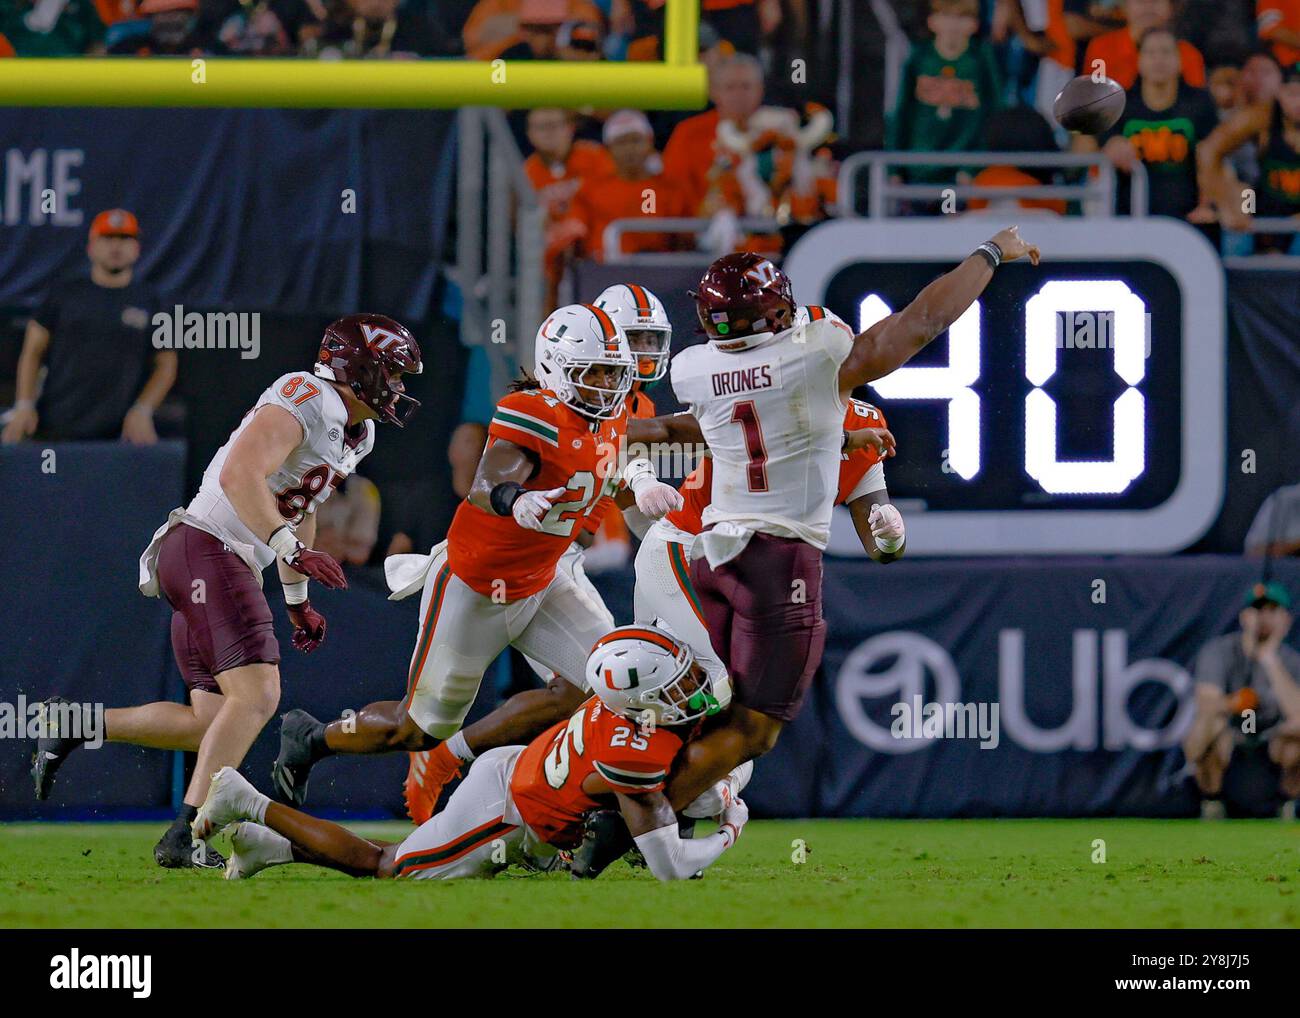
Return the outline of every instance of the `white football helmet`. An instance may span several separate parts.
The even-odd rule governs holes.
[[[634,381],[636,363],[623,330],[606,310],[591,305],[574,304],[559,308],[548,316],[537,332],[535,344],[535,375],[544,387],[554,392],[560,400],[582,415],[596,419],[608,419],[618,415]],[[603,385],[595,385],[583,379],[592,366],[609,366],[616,369],[614,380]]]
[[[672,327],[661,302],[653,292],[636,284],[616,284],[603,290],[594,301],[595,306],[605,309],[628,335],[630,344],[638,340],[636,333],[645,333],[648,341],[655,346],[650,350],[632,348],[638,365],[638,380],[647,384],[661,379],[667,374],[671,349]]]
[[[716,712],[721,708],[713,694],[710,676],[696,661],[690,648],[663,629],[652,625],[630,625],[616,628],[596,642],[587,661],[586,676],[589,686],[609,710],[639,722],[648,710],[658,725],[680,725]]]
[[[794,328],[805,327],[816,320],[827,319],[848,325],[826,307],[801,305],[796,308],[793,324]]]

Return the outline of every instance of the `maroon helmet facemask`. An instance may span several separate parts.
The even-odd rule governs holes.
[[[691,295],[695,299],[697,315],[704,332],[717,349],[729,351],[745,349],[757,338],[784,331],[793,325],[795,307],[791,283],[788,277],[767,258],[755,252],[727,254],[712,263]]]
[[[374,314],[353,314],[336,321],[325,329],[315,370],[317,376],[347,385],[358,399],[375,412],[381,420],[401,427],[421,403],[405,393],[401,375],[422,373],[421,353],[413,335],[405,326],[387,316]]]

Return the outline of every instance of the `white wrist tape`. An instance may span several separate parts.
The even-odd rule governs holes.
[[[623,480],[634,494],[638,492],[639,488],[644,485],[658,480],[655,469],[648,459],[642,457],[629,462],[623,469]]]
[[[297,605],[308,601],[308,579],[295,582],[282,582],[286,605]]]
[[[268,539],[267,543],[279,559],[288,563],[296,554],[302,546],[295,534],[288,526],[281,526],[274,531]]]

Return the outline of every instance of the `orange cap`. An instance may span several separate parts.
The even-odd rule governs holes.
[[[101,236],[119,236],[138,237],[139,227],[137,219],[133,213],[119,208],[104,210],[96,216],[92,222],[90,229],[90,235],[91,239]]]

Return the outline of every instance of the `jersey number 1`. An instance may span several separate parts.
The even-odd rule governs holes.
[[[748,488],[749,492],[765,492],[769,490],[766,466],[768,456],[763,439],[761,427],[755,403],[749,400],[734,403],[731,422],[740,424],[743,430],[746,449],[749,460],[747,468]]]

